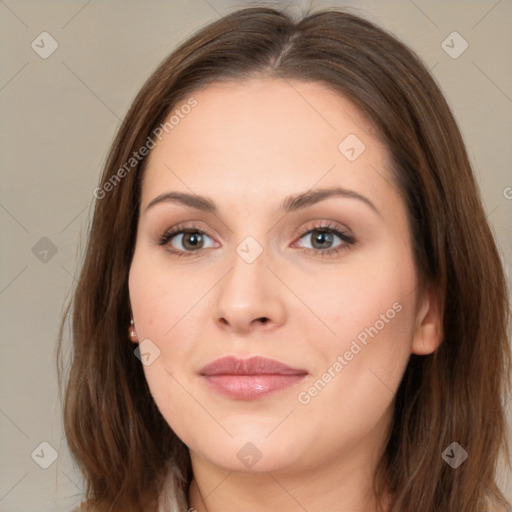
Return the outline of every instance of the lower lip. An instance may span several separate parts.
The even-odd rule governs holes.
[[[305,374],[288,375],[272,374],[261,374],[259,375],[214,375],[204,376],[209,385],[217,392],[225,396],[236,399],[245,400],[252,400],[290,387],[301,381],[305,376]]]

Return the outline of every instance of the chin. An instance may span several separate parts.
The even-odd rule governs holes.
[[[212,464],[225,470],[233,472],[254,474],[272,472],[277,472],[294,467],[297,455],[296,450],[291,446],[275,446],[269,443],[263,446],[256,439],[256,443],[250,442],[239,442],[235,441],[229,449],[216,451],[213,453],[204,453]]]
[[[289,468],[297,469],[297,464],[300,457],[296,447],[303,445],[290,435],[272,438],[272,434],[267,438],[268,431],[257,431],[253,425],[245,431],[231,438],[225,432],[222,437],[202,436],[198,441],[188,444],[190,450],[213,465],[227,471],[247,473],[261,473],[285,470]]]

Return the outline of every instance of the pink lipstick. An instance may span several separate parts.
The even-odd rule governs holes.
[[[289,387],[301,381],[308,373],[305,369],[293,368],[275,360],[257,356],[246,359],[242,359],[231,356],[227,356],[216,360],[202,368],[199,373],[206,381],[211,388],[222,395],[241,400],[252,400]]]

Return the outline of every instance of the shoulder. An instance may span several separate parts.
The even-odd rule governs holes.
[[[512,507],[509,503],[505,503],[504,501],[496,499],[488,498],[485,503],[485,509],[484,507],[485,512],[512,512]]]
[[[129,505],[122,508],[123,512],[134,512],[138,511],[143,510],[147,512],[155,512],[159,511],[158,505],[157,501],[153,498],[144,500],[142,507],[141,506]],[[105,505],[99,506],[90,500],[91,501],[84,501],[70,511],[73,512],[103,512],[107,510],[110,511],[112,510],[111,506]],[[174,508],[171,510],[179,510]]]
[[[86,502],[87,501],[83,501],[81,504],[71,510],[71,512],[95,512],[94,509],[91,504]]]
[[[485,512],[512,512],[512,507],[504,504],[498,504],[491,504],[486,507]]]
[[[84,505],[84,503],[81,503],[80,505],[72,509],[71,512],[87,512],[87,510]]]

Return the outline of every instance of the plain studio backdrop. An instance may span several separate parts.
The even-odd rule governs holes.
[[[0,511],[13,512],[68,511],[79,502],[83,483],[68,453],[63,436],[54,357],[60,315],[82,260],[85,231],[94,201],[93,194],[112,139],[135,94],[155,67],[182,41],[200,28],[237,8],[255,4],[248,1],[212,0],[134,1],[111,0],[41,1],[4,0],[0,2],[1,52],[0,88],[2,185],[0,191],[0,218],[4,241],[1,250],[0,298],[2,311],[0,394]],[[388,29],[418,53],[440,84],[460,125],[509,278],[512,259],[512,67],[512,0],[409,0],[362,0],[356,1],[312,2],[313,7],[345,6]],[[307,2],[268,2],[256,4],[302,11]],[[499,482],[510,501],[512,497],[512,477],[502,472]],[[507,403],[508,416],[512,418],[512,402]]]

